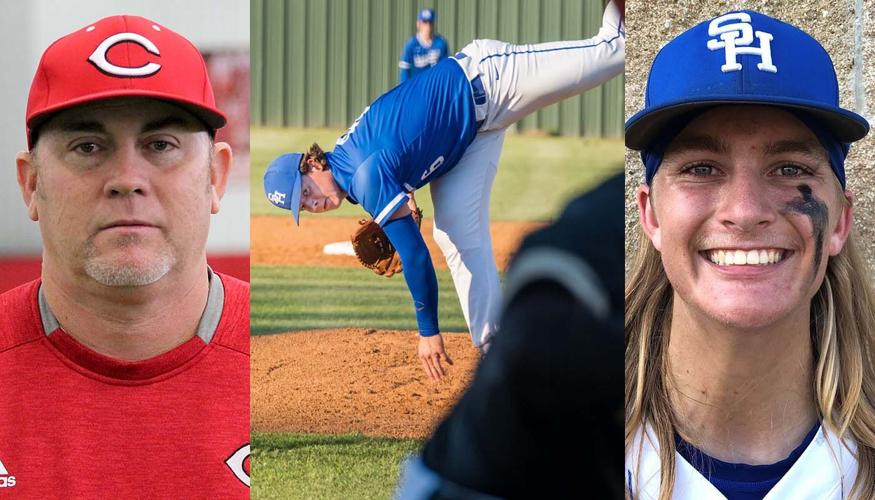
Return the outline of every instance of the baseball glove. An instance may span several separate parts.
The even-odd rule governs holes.
[[[381,276],[390,277],[404,270],[399,256],[389,239],[378,223],[371,218],[359,220],[359,226],[351,237],[352,246],[356,256],[361,264]],[[422,217],[422,210],[417,207],[411,213],[420,228]]]

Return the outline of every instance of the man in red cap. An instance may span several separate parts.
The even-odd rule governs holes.
[[[214,142],[215,130],[225,125],[226,118],[216,107],[203,57],[189,41],[157,22],[134,16],[114,16],[95,22],[56,41],[43,53],[29,94],[26,121],[28,151],[17,154],[17,178],[30,218],[39,223],[44,246],[42,278],[0,295],[0,374],[4,391],[0,403],[0,488],[27,498],[128,498],[146,495],[162,498],[248,498],[249,474],[249,377],[248,284],[208,269],[205,248],[211,214],[217,213],[232,161],[230,146]]]

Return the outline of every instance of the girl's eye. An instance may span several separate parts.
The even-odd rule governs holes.
[[[715,169],[713,166],[705,164],[697,164],[689,167],[684,170],[684,172],[695,176],[709,176],[715,174]]]
[[[789,165],[783,165],[776,169],[777,175],[782,176],[799,176],[808,173],[808,171],[800,166],[787,164]]]

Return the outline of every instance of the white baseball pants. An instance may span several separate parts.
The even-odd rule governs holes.
[[[514,45],[492,40],[474,40],[455,57],[471,81],[477,107],[477,120],[483,122],[475,139],[452,171],[430,183],[434,209],[434,237],[447,261],[474,345],[484,350],[496,328],[501,304],[501,289],[492,247],[489,222],[489,201],[507,127],[539,109],[602,84],[622,72],[624,67],[625,27],[613,1],[606,8],[601,29],[595,37],[587,40],[554,42],[530,45]],[[486,94],[479,96],[476,87]]]

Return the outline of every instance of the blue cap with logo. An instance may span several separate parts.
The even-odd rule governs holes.
[[[662,48],[653,61],[648,78],[644,108],[625,123],[625,145],[631,149],[640,150],[647,169],[646,178],[649,184],[661,161],[662,151],[692,118],[707,108],[727,104],[758,104],[778,106],[792,112],[814,131],[827,150],[834,170],[844,186],[843,160],[849,143],[860,139],[868,133],[869,125],[865,118],[839,106],[838,84],[833,64],[826,50],[812,37],[798,28],[760,13],[746,10],[730,12],[701,23],[678,36]],[[649,160],[645,155],[649,149],[651,153]]]
[[[303,153],[290,153],[280,156],[271,162],[264,175],[264,188],[266,197],[275,206],[291,211],[297,225],[299,223],[299,214],[301,206],[301,183],[302,175],[299,168]]]
[[[435,22],[436,16],[434,10],[429,8],[421,10],[418,15],[418,21],[433,23]]]

